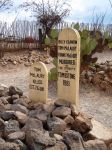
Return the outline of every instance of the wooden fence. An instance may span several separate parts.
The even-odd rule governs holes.
[[[40,26],[39,27],[35,21],[33,21],[31,22],[26,20],[22,21],[20,20],[18,20],[16,21],[10,25],[8,23],[4,22],[0,22],[0,49],[9,50],[27,49],[37,49],[38,47],[39,36],[39,32]],[[93,30],[94,28],[98,28],[97,24],[81,23],[79,23],[79,29],[82,30],[86,29],[87,30]],[[103,25],[99,27],[99,28],[102,33],[107,32],[108,32],[109,35],[112,36],[112,24],[108,24],[110,25]],[[77,23],[73,23],[75,22],[70,23],[65,22],[63,23],[58,24],[55,28],[59,30],[58,31],[62,30],[63,28],[70,27],[75,27],[73,26]],[[28,38],[29,38],[33,40],[26,41],[28,40],[24,40]]]

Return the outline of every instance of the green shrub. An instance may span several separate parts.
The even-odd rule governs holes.
[[[56,80],[57,80],[57,76],[58,78],[57,74],[58,72],[57,67],[58,59],[56,58],[54,58],[53,63],[55,67],[51,69],[48,75],[48,77],[49,81]]]

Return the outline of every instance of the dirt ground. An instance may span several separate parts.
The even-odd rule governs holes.
[[[90,85],[80,85],[80,105],[81,111],[82,111],[88,115],[92,116],[93,117],[104,124],[105,126],[110,127],[112,128],[112,95],[110,95],[101,91],[100,91],[94,87],[93,87]],[[8,85],[6,86],[14,85],[20,88],[24,91],[27,96],[28,94],[28,82],[29,72],[29,68],[26,67],[21,65],[17,69],[16,65],[15,67],[4,68],[0,68],[0,83],[3,84]],[[105,51],[104,53],[98,54],[94,54],[99,57],[98,62],[103,62],[107,60],[112,60],[112,51]],[[57,99],[56,90],[56,84],[54,81],[53,83],[49,85],[49,99]],[[48,69],[53,66],[51,66],[51,65],[47,65]]]

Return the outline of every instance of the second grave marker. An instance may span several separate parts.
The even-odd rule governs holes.
[[[44,63],[40,62],[36,63],[31,66],[30,73],[30,77],[29,92],[29,97],[32,101],[33,102],[41,102],[46,103],[46,102],[48,95],[48,71]]]

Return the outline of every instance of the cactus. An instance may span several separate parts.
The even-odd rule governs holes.
[[[112,48],[112,42],[110,42],[109,44],[108,42],[108,46],[111,50]]]
[[[79,30],[80,26],[79,23],[76,23],[73,28],[77,30]]]
[[[87,39],[82,38],[81,43],[81,53],[82,57],[84,55],[90,55],[92,51],[96,48],[97,42],[96,40],[90,37],[85,38]]]
[[[57,58],[54,58],[53,63],[55,67],[51,69],[48,75],[48,77],[49,81],[53,80],[57,80],[57,71],[58,73],[57,68]]]
[[[44,42],[45,42],[45,45],[50,45],[50,39],[47,35]]]
[[[57,29],[52,29],[50,35],[51,39],[57,39],[58,37],[58,33]]]
[[[90,37],[90,32],[87,30],[83,30],[80,34],[82,39],[83,38],[86,39],[89,35]]]

